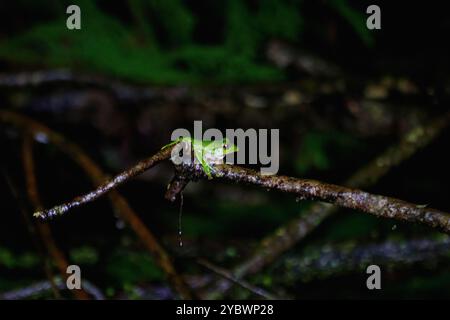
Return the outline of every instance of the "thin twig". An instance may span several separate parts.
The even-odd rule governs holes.
[[[168,148],[158,152],[153,156],[142,161],[141,161],[130,169],[123,172],[117,175],[113,178],[105,183],[105,179],[99,177],[104,177],[97,169],[93,171],[91,170],[98,186],[96,189],[84,195],[75,198],[71,201],[58,206],[56,206],[48,210],[39,211],[35,212],[34,216],[43,219],[63,214],[70,210],[79,206],[93,201],[106,194],[124,183],[130,179],[142,173],[160,162],[169,158],[171,150],[172,149]],[[83,157],[78,160],[83,161],[85,167],[87,158]],[[89,165],[88,167],[93,167]]]
[[[212,271],[218,275],[230,281],[231,281],[256,295],[269,300],[275,300],[279,299],[279,298],[263,289],[253,285],[244,280],[237,279],[231,272],[223,268],[217,266],[211,263],[204,259],[197,259],[197,263]]]
[[[144,224],[128,203],[127,200],[116,191],[109,189],[102,189],[103,193],[97,195],[97,197],[109,190],[112,191],[108,194],[113,205],[121,216],[123,220],[127,222],[154,257],[157,263],[165,273],[174,290],[179,294],[181,298],[188,299],[192,299],[192,294],[189,288],[185,283],[183,278],[177,273],[173,265],[169,256],[164,249],[158,242],[156,238]],[[101,170],[84,152],[81,148],[65,139],[63,136],[43,125],[27,117],[5,110],[0,110],[0,121],[11,124],[19,128],[32,135],[41,134],[45,135],[50,143],[56,146],[85,171],[95,185],[101,185],[103,181],[107,180],[107,177]],[[143,161],[140,166],[135,167],[135,171],[131,170],[131,175],[136,175],[145,170],[142,166],[149,165],[149,162]],[[152,160],[158,162],[161,160],[156,158]]]

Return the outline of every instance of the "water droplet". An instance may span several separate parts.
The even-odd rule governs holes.
[[[182,247],[183,245],[182,238],[182,234],[181,229],[178,234],[179,234],[179,246]]]
[[[182,213],[184,200],[182,191],[180,194],[180,207],[178,221],[178,226],[179,246],[181,247],[183,246],[182,237]]]

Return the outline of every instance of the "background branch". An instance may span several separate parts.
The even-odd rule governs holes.
[[[356,270],[364,270],[368,265],[376,263],[377,265],[389,267],[404,267],[419,263],[432,264],[444,259],[450,258],[450,237],[444,237],[437,239],[418,239],[399,241],[388,241],[380,243],[359,244],[354,242],[340,245],[327,245],[317,248],[307,248],[301,256],[295,255],[291,255],[283,260],[280,267],[277,268],[278,272],[285,274],[284,281],[291,283],[299,281],[310,281],[314,279],[328,277]]]
[[[129,205],[126,199],[120,195],[117,191],[113,190],[108,194],[113,205],[117,210],[123,220],[127,222],[154,257],[157,263],[165,273],[174,290],[183,298],[188,299],[192,298],[192,293],[180,275],[176,271],[169,256],[164,249],[158,242],[156,238],[142,222],[138,216]],[[108,178],[94,162],[85,154],[83,150],[76,145],[68,141],[61,135],[53,131],[47,127],[33,120],[18,114],[0,109],[0,121],[14,125],[27,133],[33,136],[39,133],[46,135],[49,141],[65,153],[85,171],[95,185],[100,185]],[[145,162],[142,164],[149,164]]]
[[[2,169],[2,172],[5,178],[7,184],[10,190],[18,205],[19,209],[32,240],[34,246],[39,256],[43,263],[43,269],[53,294],[56,299],[61,299],[61,294],[54,280],[54,274],[48,256],[44,251],[44,248],[42,247],[42,243],[38,237],[36,228],[34,224],[31,220],[31,216],[29,216],[29,212],[25,206],[22,197],[21,197],[15,184],[14,184],[6,170]]]
[[[241,183],[257,185],[266,189],[272,189],[294,194],[298,197],[305,200],[316,200],[331,203],[343,207],[358,210],[378,216],[412,222],[419,222],[450,234],[450,217],[447,213],[417,205],[393,198],[369,193],[364,191],[307,179],[300,179],[284,176],[272,176],[262,175],[256,171],[236,166],[224,165],[217,165],[213,173],[214,178]],[[135,166],[116,176],[93,191],[85,195],[76,198],[72,201],[45,211],[38,212],[35,216],[46,217],[61,214],[72,208],[94,200],[114,188],[151,167],[170,156],[171,148],[161,150],[151,157],[140,162]],[[195,164],[191,165],[184,164],[177,168],[181,174],[186,176],[188,180],[194,180],[206,177],[201,167]],[[406,137],[408,141],[414,141],[418,138]]]
[[[314,204],[305,212],[300,216],[291,220],[278,228],[261,240],[253,254],[247,259],[237,265],[233,270],[233,274],[239,278],[256,273],[271,263],[279,256],[304,238],[308,235],[327,218],[338,211],[338,207],[332,205],[328,203],[319,202]],[[376,158],[360,169],[344,182],[344,185],[356,188],[365,188],[375,183],[392,169],[408,159],[417,152],[432,142],[448,125],[450,121],[450,112],[444,115],[436,118],[426,125],[418,125],[405,134],[400,142],[390,147]],[[209,297],[217,296],[224,293],[232,286],[232,282],[221,279],[209,290]]]
[[[33,141],[30,135],[26,135],[23,142],[22,153],[26,184],[28,196],[35,210],[42,210],[42,203],[40,199],[34,165],[34,160],[32,146]],[[67,270],[69,264],[63,252],[58,247],[52,235],[51,229],[47,222],[37,221],[36,223],[38,232],[41,239],[48,252],[53,259],[58,269],[62,279],[67,280],[68,275]],[[89,295],[82,289],[78,290],[71,290],[75,298],[83,300],[89,299]]]
[[[210,270],[220,276],[230,281],[231,281],[256,295],[265,299],[272,300],[279,299],[274,295],[261,288],[255,286],[251,284],[244,280],[240,280],[234,277],[232,273],[225,269],[217,266],[204,259],[198,259],[197,262],[204,267]]]
[[[64,84],[81,85],[89,87],[103,88],[113,94],[116,99],[123,102],[143,102],[154,99],[162,95],[158,90],[147,87],[132,86],[124,83],[99,76],[83,74],[79,74],[67,69],[55,69],[53,70],[45,70],[30,72],[26,72],[6,74],[7,73],[0,74],[0,87],[14,88],[40,87],[45,85]]]
[[[20,300],[30,298],[36,295],[42,294],[51,289],[51,283],[54,282],[58,289],[62,290],[67,289],[65,281],[61,280],[58,276],[49,281],[42,281],[23,288],[18,289],[2,293],[0,293],[0,300]],[[83,284],[84,289],[97,300],[104,300],[105,298],[101,290],[94,285],[88,280],[84,279]]]

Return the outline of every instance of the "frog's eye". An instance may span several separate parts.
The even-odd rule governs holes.
[[[226,151],[229,147],[229,145],[225,143],[223,146]]]

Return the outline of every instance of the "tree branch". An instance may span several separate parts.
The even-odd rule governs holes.
[[[450,234],[450,215],[444,212],[435,209],[427,208],[394,198],[373,194],[360,190],[321,182],[316,180],[300,179],[284,176],[272,176],[262,175],[256,171],[236,166],[224,165],[217,165],[212,172],[213,177],[222,180],[255,185],[267,189],[271,189],[293,194],[302,199],[322,201],[334,204],[343,207],[358,210],[381,217],[392,218],[405,221],[421,223]],[[95,190],[66,203],[44,211],[37,212],[35,216],[45,218],[56,215],[62,214],[70,209],[94,200],[139,174],[170,157],[171,147],[159,151],[151,157],[140,162],[135,166],[127,170],[101,185]],[[194,164],[183,164],[176,169],[189,180],[206,179],[207,177],[201,166]],[[7,114],[11,117],[11,113],[3,112]]]
[[[327,218],[338,211],[338,207],[332,205],[328,203],[320,202],[314,204],[300,216],[293,219],[273,231],[273,232],[262,239],[254,253],[248,258],[239,264],[233,269],[233,273],[236,277],[241,278],[247,275],[256,273],[271,263],[279,256],[307,236],[319,225]],[[355,188],[363,188],[371,185],[375,183],[392,169],[397,166],[423,148],[431,143],[448,125],[450,121],[450,113],[447,113],[435,119],[426,125],[418,125],[405,134],[401,141],[389,148],[356,172],[343,184]],[[233,283],[222,279],[209,290],[209,297],[226,292]]]
[[[353,209],[372,214],[376,216],[396,219],[404,221],[421,223],[437,229],[446,233],[450,233],[450,215],[444,212],[390,197],[372,194],[364,191],[308,179],[301,179],[285,176],[263,175],[256,171],[237,166],[225,165],[216,165],[211,175],[216,179],[259,186],[268,190],[276,190],[296,195],[299,199],[322,201],[330,203],[346,208]],[[119,174],[112,179],[104,183],[94,190],[84,195],[75,198],[71,201],[47,210],[36,212],[35,217],[46,218],[62,214],[73,208],[92,201],[160,162],[170,157],[171,148],[165,148],[131,168]],[[182,164],[178,169],[180,173],[184,175],[190,180],[208,179],[200,164]]]
[[[357,210],[377,216],[411,222],[416,222],[424,224],[437,229],[446,233],[450,233],[450,214],[432,208],[428,208],[390,197],[368,193],[364,191],[307,179],[301,179],[285,176],[273,176],[263,175],[253,170],[241,167],[228,165],[217,165],[212,175],[215,178],[240,183],[255,185],[267,189],[280,191],[293,194],[303,200],[315,200],[322,201],[337,205],[341,207]],[[206,179],[207,177],[200,166],[193,165],[184,165],[184,170],[190,175],[194,174],[194,177]]]

